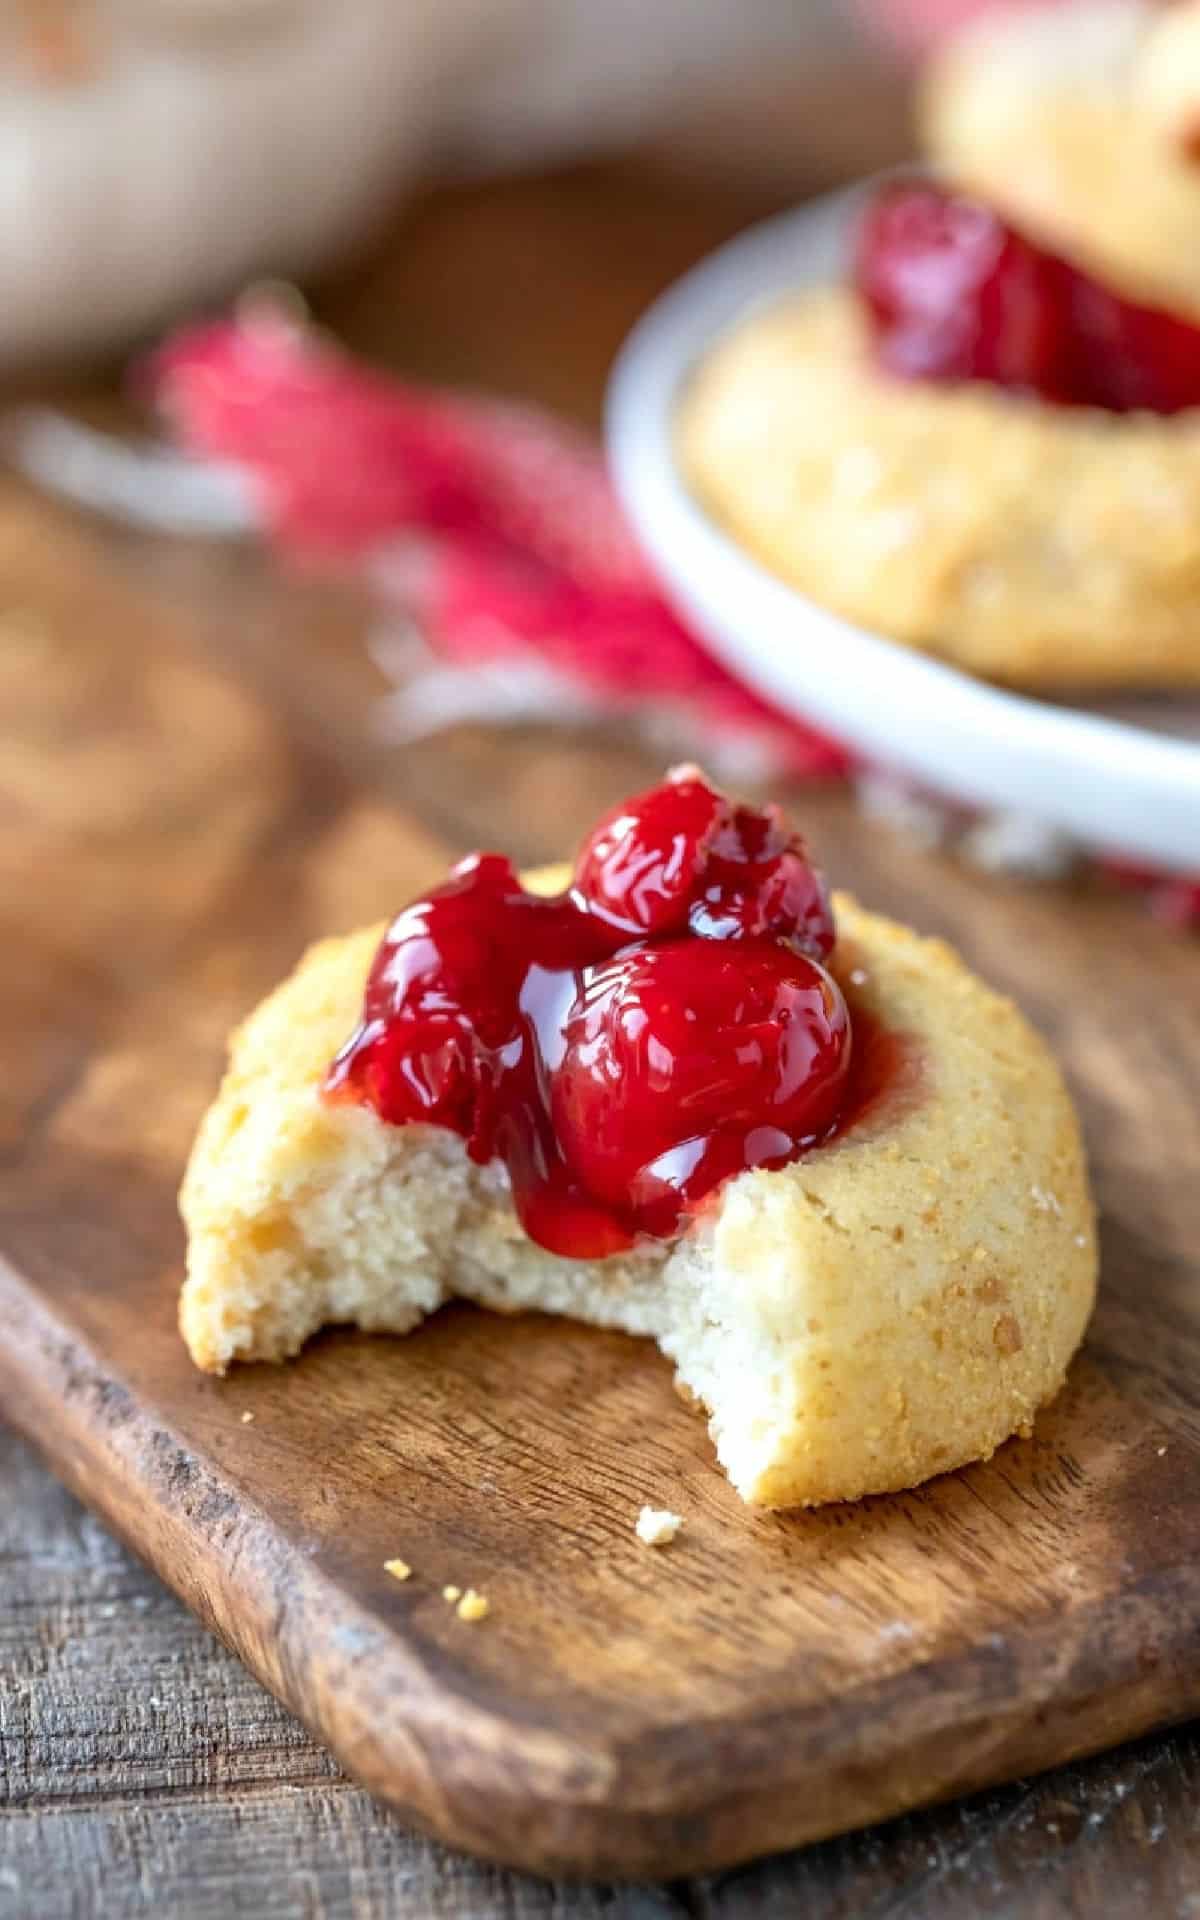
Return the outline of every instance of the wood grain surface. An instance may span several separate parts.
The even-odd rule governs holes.
[[[980,969],[1012,990],[1059,1046],[1083,1105],[1104,1213],[1104,1296],[1087,1352],[1035,1440],[913,1496],[794,1519],[748,1517],[712,1469],[702,1426],[674,1402],[664,1362],[623,1338],[451,1312],[409,1343],[324,1337],[296,1368],[203,1381],[189,1369],[172,1327],[181,1249],[172,1189],[230,1024],[315,934],[383,913],[467,844],[501,841],[524,861],[553,856],[602,803],[650,774],[651,762],[613,741],[466,733],[400,757],[369,741],[377,686],[361,645],[366,610],[341,589],[281,584],[253,554],[167,547],[82,524],[11,485],[0,492],[0,924],[5,932],[0,1033],[0,1372],[6,1409],[79,1489],[365,1780],[459,1843],[545,1869],[662,1876],[818,1835],[1081,1752],[1194,1709],[1200,1692],[1196,1374],[1198,976],[1196,952],[1111,899],[1003,889],[897,845],[832,794],[802,804],[831,868],[875,904],[956,939]],[[931,1864],[871,1872],[866,1841],[812,1854],[791,1883],[764,1867],[747,1898],[776,1901],[824,1877],[830,1911],[859,1912],[936,1872],[938,1821],[992,1819],[979,1811],[904,1823]],[[272,1767],[310,1796],[297,1829],[316,1860],[322,1821],[356,1822],[365,1804],[265,1705]],[[1096,1867],[1088,1780],[1164,1779],[1156,1753],[1175,1752],[1183,1781],[1194,1749],[1186,1741],[987,1806],[1071,1806],[1079,1858]],[[24,1899],[52,1768],[29,1754],[29,1726],[4,1752],[24,1819],[10,1876]],[[643,1498],[687,1511],[689,1530],[670,1555],[646,1555],[630,1531]],[[454,1620],[438,1594],[449,1579],[486,1588],[494,1615],[474,1629]],[[482,1911],[553,1911],[479,1888],[519,1887],[481,1871],[461,1892]],[[705,1881],[661,1897],[685,1912],[734,1912],[724,1889]],[[1186,1852],[1152,1882],[1186,1912]],[[97,1833],[80,1820],[80,1872],[98,1872]],[[380,1569],[397,1552],[418,1570],[402,1588]],[[433,1872],[407,1912],[437,1911]],[[311,1910],[336,1897],[313,1868]],[[361,1899],[386,1850],[361,1861]],[[102,1732],[81,1770],[104,1773]],[[129,1751],[155,1752],[149,1717]],[[512,389],[539,392],[532,359]]]
[[[0,1753],[4,1798],[0,1827],[0,1914],[7,1920],[132,1920],[164,1915],[181,1920],[533,1920],[902,1920],[1014,1915],[1033,1920],[1134,1913],[1188,1918],[1200,1911],[1200,1737],[1190,1728],[1030,1780],[725,1874],[658,1886],[559,1885],[482,1865],[416,1834],[342,1775],[329,1757],[218,1642],[10,1437],[0,1437],[0,1573],[4,1602],[0,1615]]]

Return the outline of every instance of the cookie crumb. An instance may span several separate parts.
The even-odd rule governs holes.
[[[490,1610],[490,1604],[486,1596],[469,1587],[457,1602],[456,1611],[458,1617],[464,1621],[473,1622],[481,1620],[487,1616]]]
[[[443,1599],[449,1603],[453,1604],[459,1601],[462,1595],[462,1589],[456,1585],[445,1585],[442,1591]]]
[[[383,1563],[384,1570],[395,1579],[402,1582],[410,1578],[413,1569],[401,1558],[393,1558]]]
[[[1160,1446],[1156,1450],[1157,1456],[1161,1458],[1167,1453],[1167,1447],[1165,1444]]]
[[[1035,1184],[1030,1186],[1030,1195],[1039,1211],[1054,1213],[1057,1217],[1062,1215],[1062,1206],[1056,1194]]]
[[[255,1417],[253,1412],[249,1410],[244,1410],[241,1415],[241,1423],[245,1425],[253,1422]]]
[[[682,1517],[667,1510],[656,1510],[647,1505],[642,1507],[635,1525],[636,1536],[645,1544],[654,1547],[664,1546],[674,1540],[684,1523]]]

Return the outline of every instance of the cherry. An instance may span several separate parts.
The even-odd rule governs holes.
[[[1058,398],[1066,353],[1059,263],[1024,239],[986,205],[935,186],[919,183],[885,186],[869,206],[857,235],[856,282],[874,323],[876,353],[882,365],[901,377],[934,380],[979,379]]]
[[[627,935],[661,935],[685,922],[695,885],[714,837],[730,817],[729,803],[690,768],[682,768],[658,787],[624,803],[605,815],[584,844],[575,867],[574,886],[586,909]]]
[[[1070,269],[1071,351],[1075,367],[1075,386],[1081,400],[1117,412],[1141,410],[1168,416],[1200,404],[1200,327],[1172,313],[1127,301],[1078,270]]]
[[[364,1102],[390,1124],[424,1123],[457,1131],[478,1163],[500,1160],[508,1172],[517,1213],[531,1238],[555,1252],[592,1259],[629,1246],[638,1233],[668,1235],[717,1183],[749,1167],[782,1165],[829,1132],[844,1102],[851,1027],[841,992],[819,963],[834,947],[834,924],[824,885],[801,839],[778,809],[734,806],[694,769],[686,768],[605,816],[583,846],[569,891],[553,899],[527,893],[509,861],[496,853],[471,855],[440,888],[406,908],[391,922],[369,971],[360,1024],[328,1071],[325,1097]]]
[[[470,1134],[475,1085],[474,1060],[475,1022],[495,1029],[511,1019],[507,985],[490,979],[479,908],[501,912],[507,895],[521,891],[509,861],[489,855],[462,864],[439,892],[404,909],[390,924],[368,975],[361,1023],[334,1061],[326,1080],[327,1094],[362,1097],[386,1120],[394,1124],[420,1119]]]
[[[1118,412],[1140,409],[1169,415],[1200,403],[1200,326],[1168,311],[1127,300],[1075,265],[1033,243],[986,205],[931,183],[897,183],[880,190],[860,225],[855,265],[855,281],[869,315],[879,364],[900,377],[941,381],[978,379],[1064,404],[1087,405]]]
[[[712,939],[774,937],[790,939],[799,949],[824,960],[831,953],[836,939],[832,911],[823,880],[810,858],[804,842],[775,805],[762,810],[739,806],[714,836],[689,913],[688,924],[693,933]]]
[[[732,806],[693,769],[687,766],[673,772],[662,786],[625,802],[605,817],[585,843],[575,868],[574,893],[586,909],[626,935],[658,937],[687,928],[703,938],[726,939],[770,935],[790,939],[802,950],[826,958],[834,944],[833,918],[824,885],[803,841],[777,807]]]
[[[530,959],[535,953],[546,966],[575,967],[595,955],[577,916],[563,904],[526,893],[509,860],[498,855],[475,855],[460,863],[444,886],[403,910],[389,925],[368,976],[360,1025],[336,1058],[325,1081],[328,1094],[365,1098],[384,1119],[394,1124],[417,1120],[448,1126],[472,1139],[478,1132],[482,1056],[499,1053],[519,1036],[518,994]]]
[[[655,1233],[670,1233],[685,1206],[722,1180],[749,1167],[781,1165],[828,1130],[837,1115],[850,1057],[850,1027],[846,1005],[836,983],[812,960],[775,941],[680,941],[631,951],[587,973],[565,1023],[563,1055],[553,1081],[552,1118],[564,1158],[588,1190]]]

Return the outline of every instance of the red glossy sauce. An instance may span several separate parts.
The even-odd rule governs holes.
[[[841,1105],[826,1142],[840,1139],[860,1126],[894,1118],[917,1103],[921,1096],[921,1058],[913,1038],[885,1026],[874,1013],[867,1010],[851,986],[845,992],[852,1020],[853,1050]]]
[[[1200,327],[1172,312],[1127,300],[1069,261],[1033,243],[986,204],[922,181],[885,186],[871,203],[859,229],[855,281],[870,316],[876,355],[883,366],[900,377],[936,381],[979,380],[1062,404],[1087,405],[1118,412],[1144,410],[1169,415],[1200,404]]]
[[[862,1065],[856,1068],[846,998],[823,964],[834,946],[833,918],[823,883],[800,838],[777,810],[734,806],[689,768],[624,805],[601,821],[579,856],[570,890],[551,900],[528,894],[506,858],[472,855],[439,889],[399,913],[382,941],[368,978],[361,1022],[326,1076],[327,1098],[362,1100],[392,1125],[423,1121],[459,1132],[477,1162],[499,1158],[509,1171],[517,1214],[531,1239],[558,1253],[593,1259],[629,1247],[638,1235],[669,1236],[725,1179],[750,1167],[780,1167],[847,1124],[847,1111],[865,1112],[878,1096],[891,1056],[866,1022]]]

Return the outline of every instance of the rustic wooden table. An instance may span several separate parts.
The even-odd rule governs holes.
[[[0,1917],[49,1920],[78,1915],[269,1916],[588,1916],[648,1920],[654,1916],[1068,1914],[1200,1915],[1200,1738],[1189,1728],[1056,1773],[717,1878],[659,1888],[559,1887],[477,1865],[414,1835],[368,1799],[182,1607],[52,1480],[18,1439],[0,1433],[0,1769]],[[525,859],[554,853],[562,824],[531,823],[521,799],[536,755],[540,792],[559,790],[569,826],[651,770],[644,756],[611,740],[492,736],[469,730],[403,757],[364,747],[352,721],[371,673],[361,643],[367,611],[350,591],[282,582],[246,553],[151,541],[79,521],[6,481],[0,499],[0,698],[38,713],[40,619],[94,621],[99,695],[120,707],[134,681],[139,648],[165,623],[181,642],[273,692],[308,778],[314,825],[328,831],[347,792],[383,809],[395,803],[453,845],[501,835]],[[443,194],[411,215],[376,258],[330,290],[318,309],[355,346],[410,373],[528,396],[594,424],[610,352],[649,295],[755,209],[614,173]],[[939,888],[981,884],[952,879],[934,858],[905,852],[905,877],[932,925]],[[36,738],[15,762],[17,807],[60,762]],[[103,418],[118,410],[110,388],[99,382],[55,388],[55,397]],[[93,783],[98,807],[119,777],[114,759],[81,764],[66,754],[71,780]],[[814,803],[817,838],[848,831],[848,803],[832,795]],[[6,954],[18,966],[21,925],[12,924]]]

